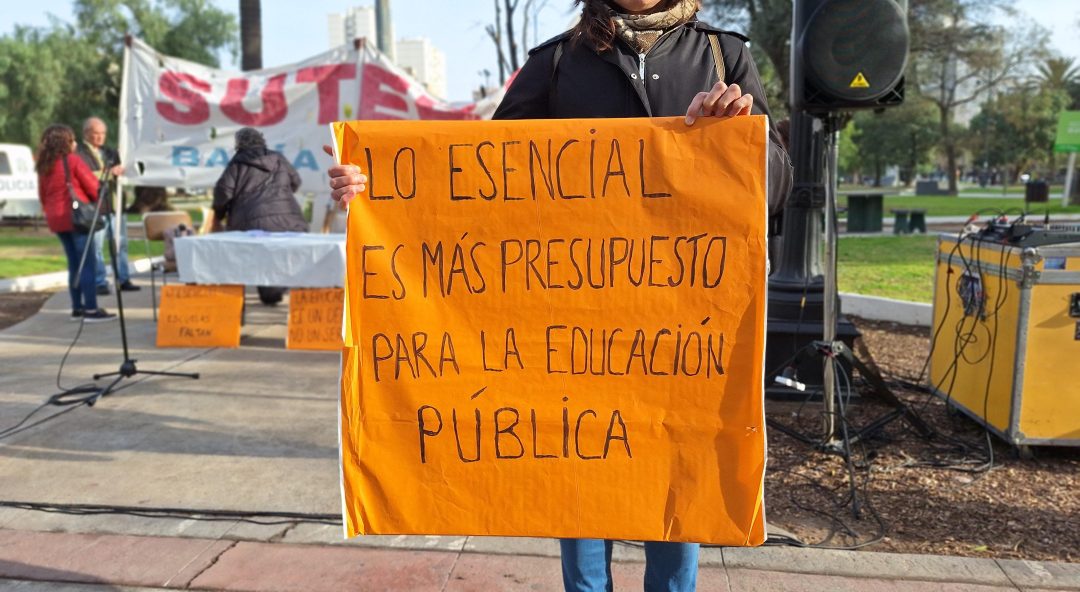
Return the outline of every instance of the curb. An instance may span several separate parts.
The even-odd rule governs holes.
[[[0,279],[0,293],[39,291],[67,286],[68,272],[64,271],[43,274],[4,279]],[[133,273],[144,273],[149,271],[151,264],[161,262],[164,258],[159,256],[150,259],[144,258],[128,262]]]
[[[435,581],[446,582],[459,563],[474,565],[463,574],[491,583],[501,583],[508,573],[528,579],[546,573],[546,580],[557,580],[557,546],[552,539],[509,539],[494,537],[467,537],[479,545],[455,549],[430,544],[433,537],[391,537],[398,545],[296,544],[242,540],[21,531],[0,528],[0,579],[50,581],[179,588],[271,590],[284,588],[278,578],[304,578],[329,569],[334,578],[308,582],[308,589],[340,589],[347,580],[376,580],[401,584],[400,578],[412,570],[431,571]],[[878,589],[901,590],[958,589],[1003,590],[1031,589],[1080,590],[1080,564],[780,547],[709,549],[721,559],[703,563],[700,570],[714,580],[719,576],[756,582],[756,586],[739,586],[735,589],[784,589],[783,582],[816,582],[824,589]],[[637,548],[629,556],[615,557],[614,569],[625,571],[627,564],[640,564],[644,557]],[[399,539],[412,539],[426,544],[406,546]],[[484,589],[509,589],[504,585]]]
[[[889,298],[863,295],[850,293],[840,293],[843,313],[849,314],[870,320],[895,322],[900,324],[929,327],[933,324],[933,311],[932,304],[897,300]]]

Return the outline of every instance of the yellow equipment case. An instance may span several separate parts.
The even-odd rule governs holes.
[[[1010,443],[1018,446],[1041,445],[1080,446],[1080,293],[1080,242],[1036,247],[1021,247],[982,240],[974,236],[963,237],[943,234],[939,237],[936,260],[930,375],[930,385],[936,393]]]

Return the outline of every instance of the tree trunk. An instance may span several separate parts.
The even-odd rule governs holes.
[[[503,52],[502,39],[502,33],[503,27],[501,17],[501,7],[500,0],[494,0],[495,14],[494,25],[488,28],[488,33],[495,45],[499,70],[499,80],[501,86],[506,83],[506,60]]]
[[[242,61],[241,66],[243,71],[262,69],[261,37],[261,11],[260,0],[239,0]]]
[[[505,18],[505,34],[510,63],[510,71],[514,72],[519,69],[518,42],[515,36],[514,27],[514,14],[520,0],[505,0],[505,7],[506,11]]]
[[[951,138],[948,138],[945,143],[947,167],[948,195],[958,195],[957,164],[957,152],[956,147]]]
[[[946,175],[948,186],[947,192],[951,195],[958,195],[958,188],[956,171],[957,159],[957,151],[954,139],[951,135],[950,131],[950,110],[938,104],[940,118],[939,123],[941,138],[941,142],[945,152],[946,158]]]

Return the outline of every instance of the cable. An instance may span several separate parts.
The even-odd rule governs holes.
[[[98,397],[100,393],[100,387],[93,383],[87,383],[69,388],[62,386],[62,372],[70,355],[80,338],[85,326],[85,317],[80,317],[77,331],[65,352],[58,367],[56,378],[56,386],[60,392],[51,396],[43,403],[29,413],[21,420],[12,426],[0,431],[0,440],[40,424],[71,411],[83,404],[92,404]],[[25,427],[21,427],[35,415],[47,406],[72,406],[71,408],[44,418]],[[84,262],[93,241],[89,234],[81,256]],[[81,274],[76,276],[76,289],[78,288]]]
[[[989,393],[995,364],[1001,311],[1007,301],[1010,288],[1005,267],[1007,252],[1002,244],[998,266],[998,284],[992,309],[981,302],[975,310],[961,318],[955,329],[953,360],[939,381],[929,388],[920,383],[936,348],[938,338],[948,316],[952,293],[947,278],[944,293],[946,299],[945,310],[931,340],[930,352],[919,375],[918,384],[906,383],[906,387],[927,392],[928,396],[920,408],[925,410],[932,396],[940,394],[945,382],[949,383],[945,391],[944,403],[948,406],[959,371],[960,360],[970,364],[982,363],[989,356],[989,368],[983,400],[983,444],[980,458],[946,462],[939,460],[924,460],[908,462],[902,466],[928,466],[955,470],[977,474],[984,473],[994,467],[994,450],[987,417]],[[947,260],[949,264],[958,255],[963,267],[963,276],[977,277],[981,287],[984,274],[982,250],[984,242],[972,234],[967,235],[961,234]],[[974,452],[976,446],[948,434],[939,434],[955,446],[951,449],[937,451],[949,453],[958,452],[968,455]],[[975,331],[980,328],[985,331],[988,338],[987,350],[974,359],[968,356],[968,346],[979,341]],[[964,238],[971,238],[973,256],[970,260],[961,248]],[[956,289],[961,298],[970,298],[971,294],[965,294],[957,280]],[[975,295],[985,299],[985,288],[980,288]],[[966,328],[968,317],[971,317],[971,326]],[[946,275],[954,274],[950,266]],[[993,328],[988,327],[992,320]]]
[[[0,507],[73,515],[124,515],[149,518],[171,518],[204,521],[238,521],[264,525],[285,524],[300,522],[337,525],[341,524],[341,515],[296,512],[254,511],[162,507],[149,507],[110,505],[78,504],[61,504],[15,501],[0,501]]]
[[[0,430],[0,439],[13,435],[64,414],[83,404],[93,404],[100,394],[100,389],[95,383],[87,383],[66,389],[62,384],[62,372],[70,355],[81,336],[85,325],[85,315],[79,318],[79,325],[75,335],[65,352],[58,367],[56,378],[56,386],[60,392],[50,397],[13,426]],[[78,290],[81,285],[83,269],[87,261],[93,242],[93,235],[102,219],[100,213],[103,197],[99,194],[95,204],[94,221],[83,247],[74,281],[73,289]],[[40,420],[24,427],[21,427],[41,410],[51,405],[60,406],[72,406],[71,408]],[[103,171],[98,180],[100,187],[108,175]]]

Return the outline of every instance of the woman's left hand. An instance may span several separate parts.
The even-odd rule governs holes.
[[[738,84],[728,85],[719,80],[708,92],[700,92],[692,100],[687,110],[685,124],[692,125],[698,118],[703,116],[730,117],[750,114],[753,104],[753,96],[748,94],[743,94]]]

